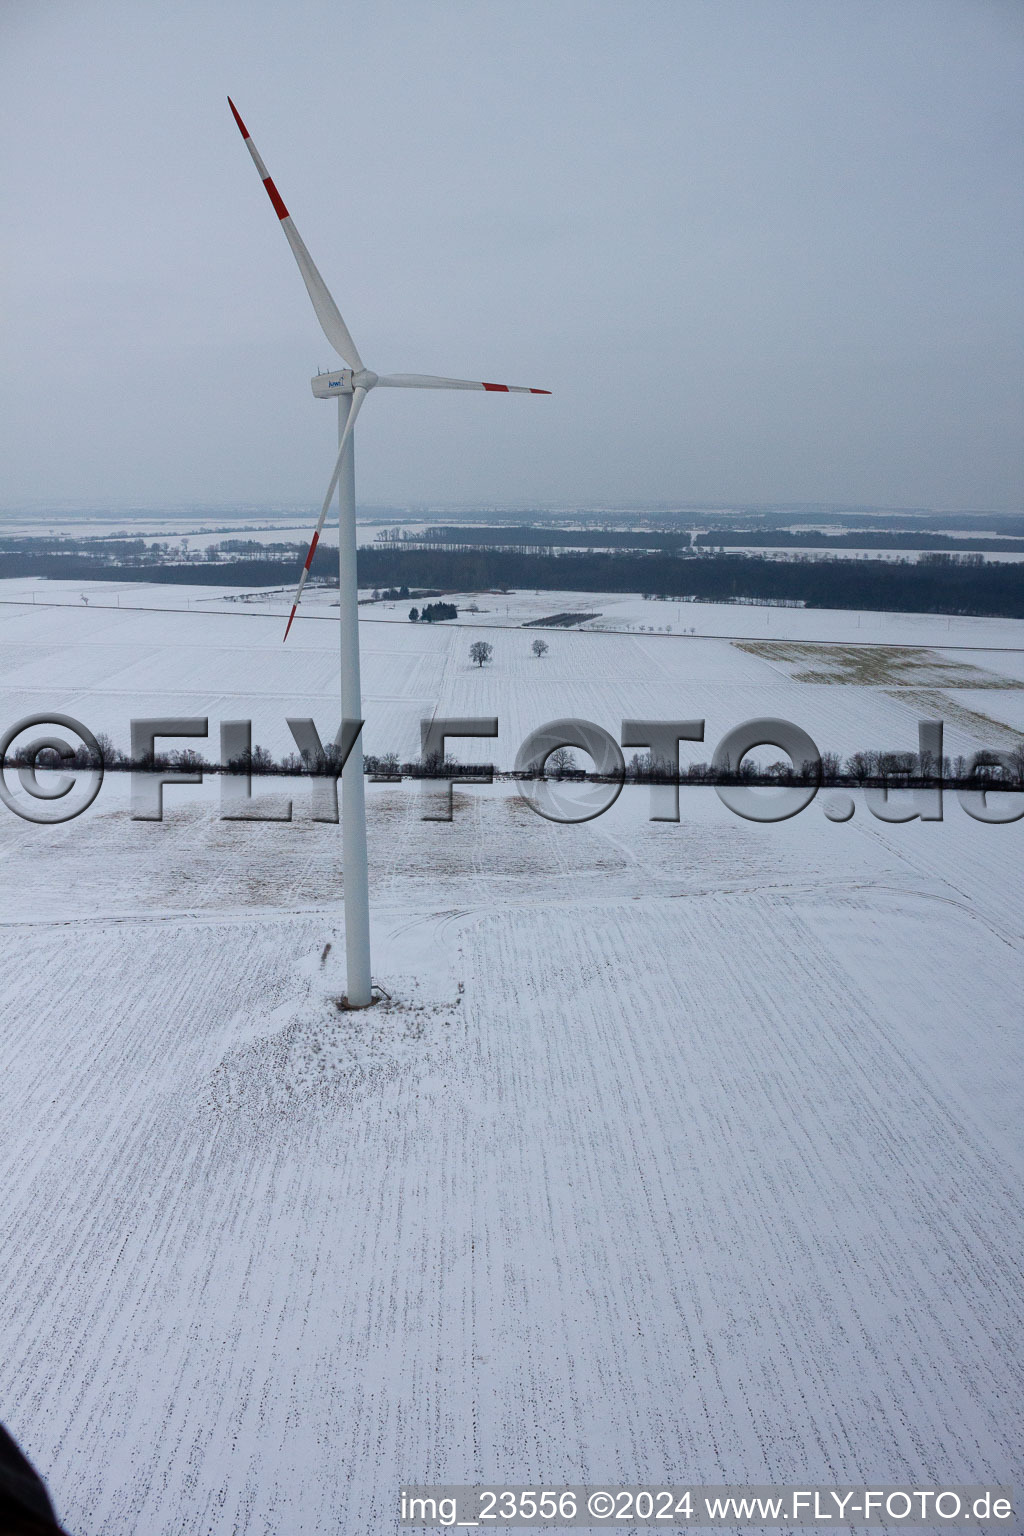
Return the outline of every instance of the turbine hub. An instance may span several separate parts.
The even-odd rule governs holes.
[[[368,391],[378,383],[378,375],[372,371],[363,369],[356,371],[348,369],[315,375],[311,381],[312,392],[316,398],[325,399],[341,394],[351,394],[356,386]]]

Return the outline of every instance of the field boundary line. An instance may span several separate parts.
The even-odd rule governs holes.
[[[663,641],[746,641],[764,639],[780,644],[833,645],[856,646],[867,648],[889,647],[1024,654],[1024,646],[959,644],[955,642],[933,641],[852,640],[829,638],[721,634],[645,633],[630,630],[546,628],[532,623],[530,628],[538,633],[570,634]],[[285,614],[254,613],[242,610],[236,612],[195,608],[180,609],[145,605],[122,606],[91,602],[86,609],[72,603],[43,602],[35,603],[21,599],[0,598],[0,606],[34,607],[129,613],[147,612],[196,616],[262,619],[280,623]],[[458,619],[441,621],[437,627],[441,629],[454,627],[522,632],[526,624],[480,624]],[[338,623],[336,615],[307,613],[296,615],[296,624],[309,621]],[[403,622],[365,617],[360,613],[360,623],[376,623],[396,627]],[[883,610],[855,610],[841,612],[883,612]],[[961,615],[957,617],[999,617]],[[1006,622],[1020,622],[1009,618]]]

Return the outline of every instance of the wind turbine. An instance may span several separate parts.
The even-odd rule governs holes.
[[[318,375],[311,380],[314,397],[338,400],[338,453],[298,585],[283,639],[287,640],[336,486],[339,499],[339,582],[341,719],[362,720],[359,656],[353,426],[368,392],[377,386],[422,389],[469,389],[500,393],[551,394],[546,390],[417,374],[379,375],[366,368],[335,302],[295,226],[230,96],[228,103],[288,241],[324,333],[346,367],[341,370]],[[342,772],[343,867],[348,1005],[366,1007],[372,1002],[370,955],[367,854],[362,744],[360,736],[352,747]]]

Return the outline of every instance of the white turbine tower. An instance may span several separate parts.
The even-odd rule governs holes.
[[[287,640],[336,485],[339,493],[339,576],[341,711],[343,720],[362,720],[358,633],[357,554],[355,511],[353,427],[367,392],[378,386],[427,389],[469,389],[503,393],[551,394],[545,390],[424,375],[379,375],[365,368],[341,314],[297,230],[239,114],[229,96],[231,110],[290,245],[325,336],[347,368],[312,378],[313,395],[324,400],[337,395],[339,415],[337,458],[301,575],[284,635]],[[362,743],[358,737],[342,770],[343,869],[348,1003],[353,1007],[368,1006],[372,1000],[370,960],[368,882]]]

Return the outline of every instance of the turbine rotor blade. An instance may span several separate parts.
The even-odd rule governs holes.
[[[297,230],[279,193],[232,100],[228,97],[229,106],[277,215],[294,256],[321,326],[327,338],[344,362],[357,371],[363,368],[362,360],[336,304]]]
[[[353,391],[351,405],[347,422],[341,438],[333,471],[299,581],[283,639],[286,641],[296,613],[324,524],[339,478],[343,460],[359,411],[367,393],[365,389],[357,386]]]
[[[479,390],[506,393],[528,393],[536,395],[551,395],[550,390],[449,378],[437,376],[412,374],[380,375],[376,381],[380,386],[391,387],[427,389],[450,389]]]

